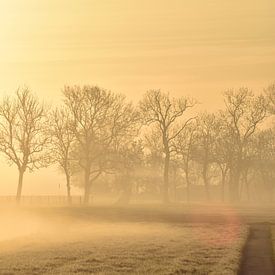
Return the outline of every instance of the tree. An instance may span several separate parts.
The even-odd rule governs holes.
[[[116,185],[120,187],[121,194],[116,204],[128,204],[130,201],[133,189],[134,184],[137,178],[138,171],[142,166],[144,161],[144,157],[143,146],[141,139],[137,138],[139,134],[140,126],[140,122],[139,115],[133,108],[131,112],[129,108],[123,116],[129,116],[130,122],[125,124],[125,128],[122,134],[117,135],[113,140],[111,145],[112,157],[112,162],[111,167],[115,175],[116,181]]]
[[[47,125],[47,119],[45,115],[45,107],[41,104],[39,102],[37,98],[33,96],[28,88],[23,88],[25,89],[18,90],[15,97],[8,97],[4,98],[0,105],[0,150],[6,157],[11,164],[15,164],[17,167],[19,172],[19,176],[16,199],[19,202],[21,198],[24,174],[26,170],[32,171],[45,165],[47,160],[46,155],[44,154],[46,146],[51,136],[46,135]]]
[[[139,171],[143,168],[144,161],[144,157],[143,146],[140,140],[133,141],[129,141],[121,144],[116,152],[116,165],[115,163],[116,169],[117,181],[120,186],[121,194],[116,204],[124,205],[129,203],[132,194],[133,188],[134,183],[138,180],[138,175]]]
[[[255,132],[257,128],[267,115],[267,109],[268,105],[266,100],[263,95],[255,96],[248,88],[241,88],[237,91],[231,90],[226,91],[224,95],[226,109],[224,113],[224,118],[230,133],[231,143],[233,150],[234,150],[230,164],[230,180],[229,185],[230,197],[232,201],[239,201],[239,184],[243,161],[245,147]]]
[[[215,141],[219,131],[219,126],[215,114],[202,113],[198,118],[198,122],[197,137],[198,143],[197,150],[198,150],[196,159],[202,166],[202,176],[204,183],[205,188],[206,196],[209,201],[210,198],[210,193],[209,189],[210,181],[210,177],[209,172],[211,164],[214,162],[214,153]]]
[[[72,151],[75,139],[75,136],[72,127],[72,119],[70,118],[70,114],[67,108],[63,107],[55,110],[52,115],[51,120],[52,149],[52,156],[55,163],[56,161],[62,169],[66,177],[66,182],[68,203],[71,204],[71,177],[73,172],[73,168],[74,160],[72,155]]]
[[[143,115],[144,120],[144,124],[149,125],[154,124],[160,132],[164,155],[163,186],[163,202],[166,203],[169,201],[168,190],[169,192],[169,169],[170,161],[172,150],[172,141],[182,132],[185,127],[193,118],[189,118],[183,123],[180,126],[176,123],[181,120],[186,110],[194,106],[196,101],[183,97],[179,98],[175,98],[171,97],[168,93],[164,93],[159,90],[151,90],[146,93],[140,103],[140,108]]]
[[[219,126],[216,134],[214,146],[214,162],[216,163],[220,170],[221,180],[221,200],[224,201],[225,199],[225,185],[227,181],[228,174],[231,161],[233,152],[233,149],[231,141],[232,141],[232,137],[227,125],[226,122],[225,124],[226,119],[221,112],[217,118],[217,123]]]
[[[190,175],[190,170],[193,157],[194,150],[196,145],[196,125],[198,125],[194,122],[186,126],[181,133],[177,136],[173,142],[173,145],[175,149],[178,156],[180,157],[182,165],[183,170],[185,175],[186,187],[187,202],[190,202],[190,188],[191,184]]]
[[[274,129],[266,129],[264,130],[258,131],[250,142],[250,169],[257,173],[259,177],[258,181],[262,183],[262,189],[266,191],[266,193],[271,202],[273,198],[274,183],[275,175],[274,171],[275,161],[275,146]],[[249,196],[249,189],[248,194]]]
[[[109,152],[113,150],[112,147],[114,143],[119,141],[131,127],[135,127],[133,121],[138,120],[138,114],[131,104],[126,102],[124,96],[115,94],[110,91],[94,86],[85,86],[81,87],[77,86],[71,87],[68,86],[64,88],[65,104],[69,110],[72,117],[72,129],[77,142],[77,149],[80,167],[84,170],[84,203],[88,203],[92,184],[103,172],[110,168]]]

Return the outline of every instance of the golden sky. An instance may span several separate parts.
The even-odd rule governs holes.
[[[64,84],[93,84],[127,94],[131,99],[138,99],[143,92],[152,88],[160,88],[179,95],[191,95],[197,98],[209,109],[222,102],[220,92],[227,88],[242,86],[248,86],[259,90],[275,80],[275,0],[91,0],[0,0],[0,95],[13,92],[18,86],[27,85],[37,94],[44,98],[55,100],[60,97],[60,91]],[[25,194],[34,190],[55,190],[57,183],[42,188],[31,180],[29,184],[26,182],[23,190]],[[7,177],[9,184],[0,184],[0,192],[13,192],[16,188],[16,173]],[[54,182],[45,172],[44,181]]]

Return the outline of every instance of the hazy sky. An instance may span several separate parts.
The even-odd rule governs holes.
[[[261,89],[275,80],[275,0],[113,0],[0,0],[0,95],[13,92],[18,86],[26,84],[40,96],[49,100],[59,99],[61,88],[66,84],[94,84],[126,94],[137,100],[143,92],[152,88],[160,88],[179,95],[192,95],[204,103],[206,107],[211,108],[221,102],[220,92],[226,88],[242,86],[249,86],[256,89]],[[36,174],[23,188],[23,194],[54,192],[62,178],[55,179],[55,173],[50,175],[42,171]],[[14,173],[8,176],[4,183],[0,181],[0,194],[14,192],[16,188],[17,169],[13,168]]]

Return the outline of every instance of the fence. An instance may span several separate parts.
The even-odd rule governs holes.
[[[20,205],[29,205],[48,206],[63,206],[68,205],[68,197],[66,196],[22,196],[20,201]],[[16,204],[16,197],[14,196],[0,196],[0,206],[3,205],[12,205]],[[71,199],[71,205],[82,205],[83,203],[83,197],[81,196],[72,196]],[[89,202],[89,204],[93,204],[93,199],[91,195]]]

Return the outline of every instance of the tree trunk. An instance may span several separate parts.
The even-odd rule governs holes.
[[[187,167],[185,173],[186,185],[187,183],[186,188],[186,198],[188,204],[190,201],[190,185],[189,174],[188,169]]]
[[[128,175],[122,179],[123,183],[123,189],[116,204],[124,206],[129,204],[130,202],[131,197],[132,193],[133,186],[132,181],[129,175]]]
[[[164,175],[163,192],[163,201],[164,203],[168,203],[169,201],[169,197],[168,193],[169,189],[169,171],[170,157],[170,153],[166,153],[164,165]]]
[[[71,192],[70,180],[70,176],[68,172],[64,173],[66,174],[66,182],[67,192],[67,196],[68,204],[71,204],[72,203]]]
[[[90,190],[90,168],[88,167],[87,169],[87,166],[84,172],[84,203],[85,205],[89,204]]]
[[[229,197],[231,202],[239,202],[240,200],[239,192],[240,184],[240,178],[242,170],[242,149],[240,149],[239,153],[231,160],[230,171],[229,190]]]
[[[247,178],[247,174],[246,173],[244,179],[246,188],[247,196],[247,200],[250,201],[250,186],[249,182]]]
[[[225,185],[226,173],[224,172],[222,172],[222,181],[221,192],[222,202],[226,201],[225,200]]]
[[[272,203],[273,199],[273,187],[271,183],[270,188],[270,189],[268,193],[269,195],[269,202]]]
[[[24,171],[19,169],[19,177],[17,191],[16,199],[17,203],[20,203],[21,198],[22,190],[23,181]]]
[[[187,199],[187,203],[191,202],[190,201],[190,183],[188,178],[187,183],[187,191],[186,195]]]
[[[203,168],[203,177],[205,189],[206,198],[209,202],[210,198],[209,185],[207,174],[208,166],[208,164],[207,163],[204,163]]]
[[[177,188],[176,184],[177,172],[176,167],[173,172],[173,186],[172,184],[173,190],[173,199],[175,203],[177,200]]]
[[[238,202],[239,200],[239,188],[240,174],[240,170],[239,172],[238,168],[234,168],[236,169],[231,169],[230,174],[230,180],[229,189],[230,201],[233,202]]]

